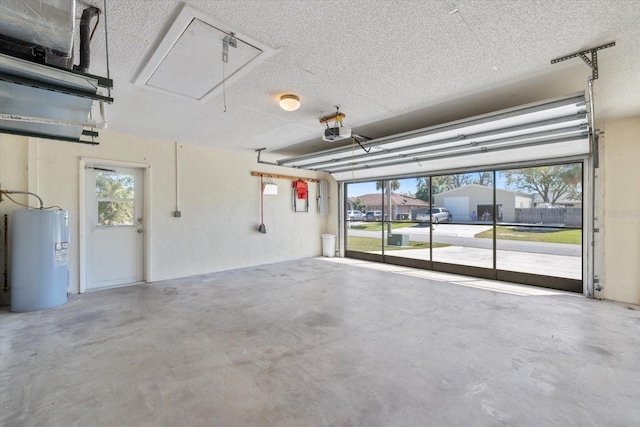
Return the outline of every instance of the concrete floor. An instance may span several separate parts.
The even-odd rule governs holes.
[[[114,289],[72,296],[67,304],[51,310],[19,314],[0,311],[0,426],[353,426],[627,426],[640,425],[640,313],[638,306],[590,300],[578,295],[343,259],[307,259],[172,281]]]

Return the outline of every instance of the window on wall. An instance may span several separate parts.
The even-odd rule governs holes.
[[[448,246],[433,249],[433,260],[437,262],[487,268],[493,268],[493,181],[494,175],[492,171],[480,171],[480,172],[440,175],[431,178],[433,190],[432,194],[433,206],[430,212],[434,223],[433,242]],[[477,238],[480,234],[485,238]]]
[[[582,280],[582,163],[565,164],[502,170],[496,172],[498,179],[496,190],[497,202],[502,204],[499,223],[496,228],[497,269],[534,274],[543,274],[572,279]]]
[[[429,177],[394,179],[385,181],[385,200],[386,204],[385,211],[390,213],[390,219],[385,224],[385,256],[396,258],[398,263],[406,262],[411,265],[418,265],[431,259],[431,229],[426,213],[429,208]]]
[[[347,211],[345,215],[347,255],[384,262],[560,288],[577,291],[582,290],[582,162],[496,170],[485,170],[463,173],[422,176],[345,184]]]
[[[346,228],[346,250],[374,254],[382,254],[383,246],[383,226],[382,218],[383,200],[382,189],[379,184],[374,181],[357,183],[346,185],[345,218]]]
[[[429,207],[429,179],[424,177],[373,181],[346,184],[345,218],[346,250],[352,252],[362,252],[379,256],[391,256],[419,260],[430,260],[430,224],[425,215]]]
[[[98,226],[104,227],[125,226],[134,226],[134,176],[112,172],[98,172],[96,175],[96,196],[98,207],[97,212],[98,216],[97,221]]]

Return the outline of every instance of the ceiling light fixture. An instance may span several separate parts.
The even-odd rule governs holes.
[[[293,111],[297,110],[300,106],[300,101],[298,96],[291,94],[284,94],[280,98],[279,104],[282,109],[286,111]]]

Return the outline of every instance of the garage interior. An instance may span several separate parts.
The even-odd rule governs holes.
[[[640,340],[640,199],[635,189],[640,182],[640,13],[634,1],[448,2],[406,2],[252,1],[34,1],[0,4],[0,202],[3,282],[0,294],[0,425],[634,425],[640,421],[637,351]],[[493,269],[442,262],[432,246],[426,260],[380,251],[353,251],[348,190],[362,184],[481,171],[494,171],[573,163],[581,165],[581,257],[570,287],[556,286],[550,276],[496,269],[497,209],[488,223],[493,232]],[[39,236],[26,217],[55,218],[64,231],[42,246],[56,271],[45,272],[23,236]],[[465,225],[456,211],[451,223],[423,229],[432,238],[448,226]],[[558,105],[572,110],[562,117],[536,111]],[[394,221],[382,218],[381,242]],[[334,236],[335,248],[327,248],[324,236]]]

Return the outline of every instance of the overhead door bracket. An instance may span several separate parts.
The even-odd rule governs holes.
[[[582,51],[569,55],[568,55],[551,60],[551,64],[562,62],[575,57],[579,57],[591,68],[592,72],[592,76],[593,80],[598,79],[598,68],[597,51],[600,50],[615,46],[615,42],[611,42],[600,46]],[[590,58],[586,55],[591,54]]]

